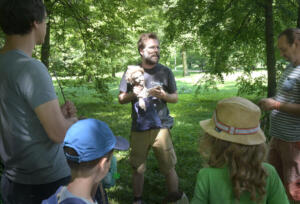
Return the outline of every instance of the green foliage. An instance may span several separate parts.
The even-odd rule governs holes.
[[[237,79],[238,95],[251,95],[262,96],[266,96],[267,92],[267,79],[265,75],[263,75],[256,77],[252,77],[251,74],[247,73],[245,73],[245,74],[238,77]]]
[[[167,36],[169,40],[170,44],[175,44],[179,47],[184,47],[189,50],[193,50],[199,47],[199,52],[202,56],[206,56],[205,67],[211,74],[215,74],[219,76],[223,73],[231,73],[237,70],[244,70],[250,73],[255,69],[258,64],[266,65],[266,42],[264,26],[265,28],[265,1],[243,1],[221,0],[212,1],[204,0],[192,0],[188,1],[182,0],[175,1],[166,1],[167,9],[165,14],[168,21],[168,25],[165,30]],[[296,1],[274,1],[273,5],[274,21],[274,30],[275,36],[284,29],[288,27],[295,27],[298,13],[297,9],[299,6]],[[251,85],[263,88],[262,78],[258,79],[260,82],[255,83],[250,81],[246,83],[247,78],[243,78],[243,84]],[[275,56],[280,57],[277,51]],[[261,89],[261,94],[265,91]],[[247,89],[251,92],[250,88]]]
[[[288,64],[289,62],[286,61],[282,59],[280,60],[278,60],[276,64],[276,69],[277,67],[276,72],[276,81],[278,82],[280,78],[282,73]]]
[[[107,83],[110,81],[109,78],[105,80],[105,79],[97,77],[95,79],[95,88],[97,92],[100,96],[102,98],[107,102],[105,103],[111,103],[113,99],[112,95],[109,92],[109,87]]]
[[[112,73],[112,68],[118,68],[117,63],[122,64],[119,58],[125,61],[123,57],[127,51],[119,48],[130,42],[126,31],[127,22],[125,16],[129,15],[126,6],[120,1],[112,1],[108,5],[106,1],[60,1],[51,8],[51,23],[52,35],[51,52],[56,54],[51,54],[51,65],[57,69],[58,74],[62,76],[71,75],[81,76],[97,74],[101,76]]]
[[[81,98],[84,99],[88,94],[89,100],[87,97],[86,101],[93,100],[98,102],[96,103],[103,104],[109,104],[113,101],[113,97],[110,91],[109,82],[110,84],[116,80],[110,77],[104,78],[95,77],[92,79],[87,79],[84,77],[80,77],[82,78],[70,79],[59,79],[59,81],[55,80],[55,84],[57,85],[57,95],[59,95],[60,99],[60,100],[63,104],[63,93],[67,101],[71,98],[75,99],[76,102],[82,103],[84,101],[79,101],[77,100]],[[62,91],[60,88],[61,85]],[[60,87],[59,85],[60,82]]]
[[[223,81],[223,77],[222,75],[216,76],[218,75],[208,74],[204,74],[196,83],[197,88],[195,93],[198,94],[199,94],[204,91],[206,91],[210,89],[217,91],[219,90],[217,86],[217,84],[221,82],[221,83],[225,82]]]
[[[176,5],[168,10],[167,15],[169,19],[177,19],[176,21],[172,21],[167,28],[167,32],[171,33],[171,39],[173,39],[188,32],[196,36],[203,50],[202,52],[208,56],[208,66],[211,73],[231,72],[236,65],[243,67],[243,65],[246,61],[248,66],[251,61],[246,59],[253,58],[253,53],[257,54],[257,50],[262,50],[259,46],[263,46],[262,44],[253,42],[257,42],[258,35],[255,29],[249,31],[247,27],[243,28],[240,27],[244,25],[243,19],[248,17],[248,11],[255,8],[251,8],[254,3],[247,2],[243,4],[238,1],[196,1],[196,0],[187,2],[182,0],[178,0]],[[254,62],[253,61],[252,66],[258,62]],[[249,33],[253,31],[253,35]],[[251,46],[247,44],[251,42]],[[169,29],[172,29],[172,33]]]
[[[140,34],[144,32],[157,32],[163,40],[163,25],[165,24],[161,14],[161,7],[162,1],[155,1],[151,0],[141,1],[134,1],[130,0],[124,1],[120,0],[112,1],[86,0],[87,1],[46,0],[47,11],[50,19],[50,51],[49,68],[50,72],[56,72],[59,77],[74,76],[80,78],[79,85],[83,79],[89,82],[95,79],[94,84],[99,93],[104,94],[108,99],[107,76],[115,77],[116,72],[124,71],[128,64],[137,64],[140,57],[137,51],[137,41]],[[168,54],[164,55],[164,51],[162,51],[162,62],[168,61]],[[35,56],[39,57],[39,52]]]
[[[208,59],[195,50],[196,51],[191,51],[187,52],[187,59],[188,69],[190,70],[194,70],[209,71],[206,66]]]
[[[161,28],[156,25],[163,25],[160,13],[159,4],[153,4],[152,0],[144,1],[131,1],[129,0],[125,2],[120,0],[107,2],[108,1],[94,1],[90,0],[86,1],[69,1],[61,0],[56,3],[49,5],[51,22],[50,21],[51,31],[51,64],[56,70],[60,76],[73,75],[79,76],[91,74],[103,75],[121,71],[129,64],[137,63],[139,56],[136,45],[138,36],[144,32],[157,32],[162,36]]]

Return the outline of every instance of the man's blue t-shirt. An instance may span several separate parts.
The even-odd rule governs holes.
[[[167,67],[160,64],[157,64],[156,66],[150,69],[144,69],[144,73],[145,85],[147,89],[149,89],[157,86],[161,86],[167,93],[172,94],[177,91],[176,82],[173,74],[171,70]],[[171,128],[173,125],[173,118],[169,114],[169,112],[166,101],[156,98],[152,98],[152,102],[160,120],[161,120],[161,128]],[[137,101],[137,99],[132,102],[132,112],[131,116],[132,118],[132,131],[139,131],[137,123],[138,116],[134,105]],[[119,90],[126,93],[132,92],[133,88],[130,84],[126,82],[125,76],[125,72],[120,83]]]

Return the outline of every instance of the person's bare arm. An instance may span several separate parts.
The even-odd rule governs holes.
[[[161,87],[156,87],[158,88],[153,88],[149,90],[149,94],[153,96],[164,100],[169,103],[177,103],[178,101],[178,96],[177,92],[170,94],[164,91]]]
[[[282,112],[286,113],[300,117],[300,104],[296,104],[290,103],[281,102],[277,101],[272,98],[265,98],[261,100],[260,99],[259,105],[263,110],[268,111],[276,109]]]
[[[130,102],[136,98],[136,95],[132,92],[128,93],[124,92],[120,92],[118,97],[120,105],[121,104],[125,104]]]
[[[34,110],[38,117],[48,136],[52,141],[56,143],[60,143],[63,142],[66,133],[68,129],[71,125],[77,121],[76,117],[65,118],[62,112],[57,99],[53,100],[38,106]]]
[[[177,92],[170,94],[165,92],[166,94],[162,99],[169,103],[177,103],[178,101],[178,96]]]

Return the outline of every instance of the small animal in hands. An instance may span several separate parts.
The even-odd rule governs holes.
[[[146,105],[144,99],[148,97],[149,93],[148,94],[148,90],[145,85],[144,76],[144,69],[139,66],[133,65],[129,65],[125,76],[126,81],[132,85],[133,87],[133,93],[137,96],[139,105],[139,107],[146,111]]]

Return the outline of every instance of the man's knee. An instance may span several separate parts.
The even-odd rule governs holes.
[[[133,169],[134,173],[140,174],[144,174],[146,170],[146,165],[144,164],[139,165],[135,165],[131,164],[131,165]]]
[[[175,166],[177,162],[177,158],[175,152],[173,148],[169,148],[171,149],[165,150],[162,149],[158,150],[156,148],[155,153],[156,157],[158,161],[159,165],[160,172],[165,175],[169,174],[170,171],[175,168]]]
[[[171,176],[175,173],[172,172],[175,172],[176,173],[175,169],[175,165],[171,166],[167,167],[169,168],[161,168],[160,166],[160,170],[161,174],[162,174],[166,177],[173,177]]]

